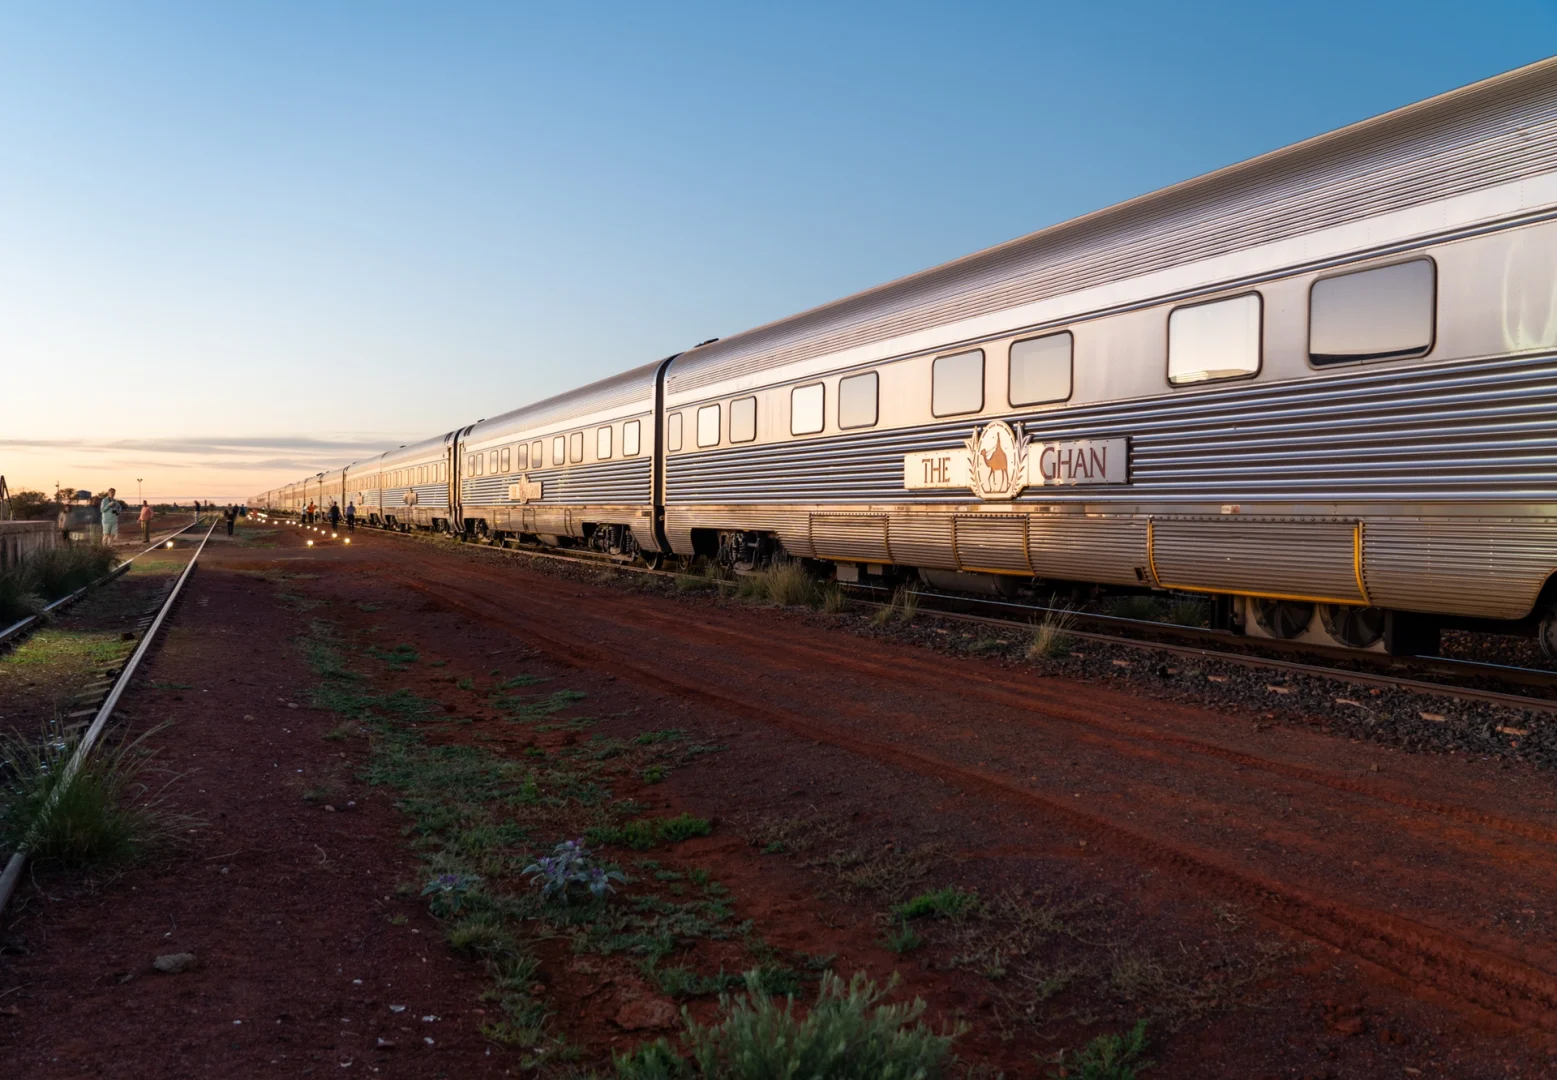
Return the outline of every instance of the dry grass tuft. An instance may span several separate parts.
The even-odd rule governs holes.
[[[1031,660],[1050,659],[1065,655],[1071,649],[1072,637],[1070,632],[1075,622],[1075,615],[1072,609],[1064,607],[1046,612],[1041,621],[1034,624],[1031,641],[1026,656]]]

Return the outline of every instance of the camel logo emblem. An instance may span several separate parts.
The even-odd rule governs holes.
[[[992,421],[982,429],[976,429],[965,444],[970,455],[969,484],[975,494],[986,500],[1013,500],[1027,485],[1026,475],[1028,438],[1025,433],[1019,436],[1005,421]]]

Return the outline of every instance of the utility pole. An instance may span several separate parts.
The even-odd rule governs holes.
[[[137,502],[142,501],[141,486],[142,482],[142,478],[137,478]]]

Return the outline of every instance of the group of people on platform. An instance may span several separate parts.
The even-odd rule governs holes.
[[[348,532],[354,532],[356,510],[353,502],[348,500],[344,513],[336,502],[332,501],[327,511],[321,512],[315,503],[310,501],[304,509],[301,516],[305,523],[312,525],[326,519],[331,528],[338,530],[343,521]]]

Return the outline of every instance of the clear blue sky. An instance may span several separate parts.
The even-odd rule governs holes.
[[[59,478],[95,488],[148,476],[147,494],[239,496],[387,444],[443,430],[1502,71],[1543,58],[1557,47],[1557,9],[1552,2],[1064,5],[1001,3],[890,4],[60,3],[38,0],[0,10],[0,473],[37,487]]]

